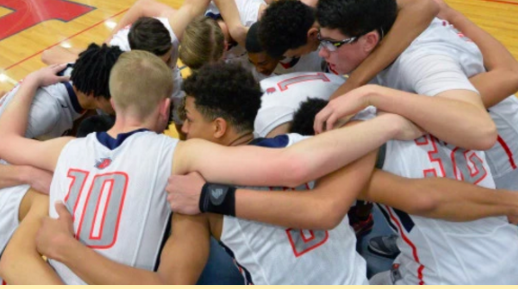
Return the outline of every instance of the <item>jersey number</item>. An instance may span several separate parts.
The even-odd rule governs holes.
[[[486,169],[483,165],[483,160],[473,151],[450,146],[452,149],[451,153],[437,146],[438,141],[434,136],[427,135],[415,140],[416,144],[419,146],[427,146],[431,145],[433,149],[428,151],[428,155],[431,162],[436,162],[441,170],[442,176],[454,179],[465,181],[472,184],[477,184],[484,179],[487,175]],[[436,177],[438,176],[436,168],[434,168],[423,170],[424,177]]]
[[[302,75],[281,81],[277,84],[281,91],[288,90],[289,86],[297,83],[316,80],[321,80],[324,82],[328,82],[331,80],[323,73],[317,73],[315,74],[310,74]]]
[[[117,239],[118,228],[126,193],[127,185],[129,178],[126,173],[121,172],[117,172],[95,175],[87,191],[85,191],[85,183],[90,172],[71,169],[67,176],[72,179],[68,194],[65,199],[68,208],[73,210],[74,217],[79,218],[79,223],[76,233],[77,238],[90,248],[105,249],[112,247],[115,243]],[[86,200],[80,217],[75,214],[81,195],[85,192],[87,192]]]
[[[286,232],[294,253],[297,258],[304,254],[324,244],[327,240],[329,236],[328,231],[318,231],[308,230],[294,229],[290,228],[286,230]]]

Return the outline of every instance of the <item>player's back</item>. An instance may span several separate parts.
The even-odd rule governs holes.
[[[125,134],[120,134],[117,139],[113,139],[106,133],[93,133],[82,139],[73,140],[65,146],[59,158],[52,182],[50,196],[50,217],[58,217],[53,205],[57,201],[64,201],[74,217],[74,230],[80,241],[101,254],[117,262],[142,269],[154,270],[171,212],[166,199],[165,187],[171,172],[172,159],[177,140],[148,131],[135,131]],[[66,284],[83,284],[82,280],[61,263],[51,260],[51,264]]]
[[[400,65],[406,66],[403,62],[411,62],[415,59],[432,55],[442,55],[455,61],[467,78],[486,72],[483,60],[483,56],[477,45],[447,22],[436,18],[431,24],[396,61],[390,68],[378,75],[378,81],[383,85],[402,90],[413,92],[412,88],[407,86],[404,81],[405,77],[401,77],[401,73],[397,71]],[[494,147],[486,151],[487,160],[492,172],[497,188],[503,188],[513,190],[518,190],[518,115],[518,99],[514,96],[510,96],[501,102],[488,109],[489,113],[497,127],[499,135],[498,140]],[[443,90],[451,84],[443,80],[439,89]]]
[[[400,236],[397,243],[402,253],[395,259],[400,274],[394,274],[397,284],[518,284],[518,268],[508,265],[514,263],[518,256],[518,247],[512,245],[518,242],[518,231],[516,227],[509,224],[506,217],[492,217],[469,222],[450,222],[410,215],[384,205],[379,205],[391,226]],[[383,170],[408,178],[443,177],[455,179],[494,189],[494,183],[483,152],[465,150],[448,145],[432,136],[426,135],[414,141],[388,141],[386,148],[386,154]]]
[[[281,124],[289,122],[293,120],[293,115],[300,105],[300,103],[305,101],[309,98],[318,98],[328,100],[332,93],[341,85],[345,82],[345,79],[339,76],[327,73],[317,72],[297,72],[278,76],[265,79],[260,82],[261,87],[264,92],[262,99],[261,106],[254,123],[254,129],[256,134],[261,137],[264,137],[275,128]]]
[[[59,137],[72,128],[74,120],[78,119],[83,114],[83,110],[79,104],[77,97],[70,82],[68,82],[54,84],[49,86],[41,87],[37,89],[30,109],[27,128],[25,137],[32,138],[46,139]],[[4,112],[6,108],[16,94],[20,86],[17,86],[0,100],[0,115]]]
[[[367,284],[366,273],[366,264],[364,260],[356,251],[356,237],[348,222],[347,216],[335,229],[326,231],[302,230],[277,226],[225,216],[220,241],[235,260],[247,283],[252,284]],[[282,135],[272,139],[259,139],[254,145],[272,147],[283,147],[288,146],[302,139],[301,135],[292,134],[288,135]],[[290,188],[255,188],[267,191],[286,190],[295,190]],[[314,184],[304,184],[296,190],[307,190]]]

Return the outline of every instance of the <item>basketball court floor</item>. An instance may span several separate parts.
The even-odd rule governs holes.
[[[86,48],[90,42],[103,43],[117,22],[136,0],[115,0],[111,1],[101,0],[0,0],[0,90],[8,91],[21,79],[31,72],[44,66],[41,60],[41,53],[47,49],[58,45],[67,48]],[[518,58],[518,0],[445,0],[453,7],[462,12],[480,26],[496,37]],[[177,9],[184,0],[161,0]]]

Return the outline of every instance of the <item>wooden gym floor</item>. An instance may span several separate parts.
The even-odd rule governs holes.
[[[116,0],[112,1],[100,0],[0,0],[0,91],[9,90],[21,79],[31,72],[44,66],[40,59],[41,53],[45,50],[58,45],[68,48],[85,48],[91,42],[102,43],[116,23],[136,0]],[[462,12],[476,23],[498,39],[518,58],[518,0],[446,0],[452,7]],[[184,0],[161,0],[177,9]]]

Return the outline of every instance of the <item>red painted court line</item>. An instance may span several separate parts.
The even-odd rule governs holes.
[[[121,11],[105,19],[100,21],[89,27],[77,33],[70,36],[65,39],[50,46],[49,46],[42,50],[24,59],[13,64],[6,68],[5,67],[5,71],[6,71],[40,54],[44,51],[58,45],[63,42],[83,33],[103,23],[108,20],[117,16],[127,11],[129,8],[126,9]]]
[[[505,4],[518,5],[518,2],[511,2],[499,0],[483,0],[487,2],[492,2]]]

